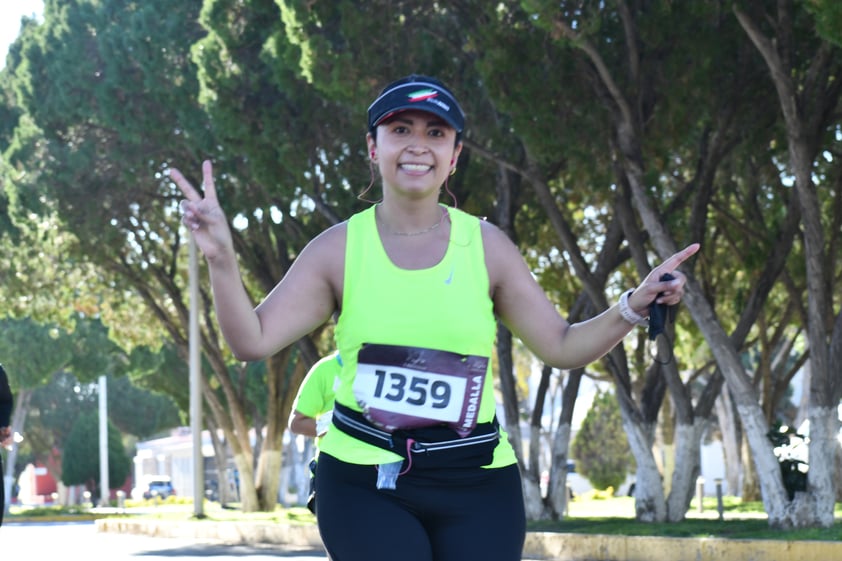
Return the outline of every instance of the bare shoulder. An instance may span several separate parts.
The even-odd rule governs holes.
[[[511,243],[511,241],[499,227],[487,220],[482,220],[481,218],[480,222],[482,230],[482,234],[484,243],[502,243],[506,242]]]
[[[283,348],[324,323],[337,308],[341,298],[344,270],[345,224],[339,224],[324,231],[309,242],[294,260],[290,268],[270,293],[258,305],[256,310],[261,319],[264,332],[272,334],[272,349]]]
[[[307,246],[307,251],[317,252],[325,254],[330,254],[338,252],[344,255],[347,232],[347,221],[343,221],[328,228],[310,241]]]
[[[343,281],[347,232],[347,221],[343,221],[325,230],[309,242],[296,261],[301,263],[312,270],[318,271],[320,277],[327,279],[335,296],[339,297]]]
[[[499,284],[505,274],[524,267],[523,259],[518,249],[511,239],[497,226],[483,219],[481,223],[481,229],[486,262],[492,289]]]

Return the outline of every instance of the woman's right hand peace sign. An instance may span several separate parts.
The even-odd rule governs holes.
[[[197,244],[207,259],[212,260],[218,256],[227,252],[233,253],[233,246],[230,230],[225,215],[218,202],[212,171],[211,161],[205,160],[202,166],[204,196],[196,190],[178,169],[171,168],[170,173],[171,178],[187,198],[181,202],[182,221],[191,231]]]

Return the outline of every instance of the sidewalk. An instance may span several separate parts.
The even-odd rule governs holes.
[[[523,554],[524,560],[581,561],[733,561],[741,560],[762,561],[833,561],[842,559],[842,542],[757,540],[732,540],[716,538],[672,538],[576,534],[545,532],[528,532]],[[104,518],[95,521],[98,532],[121,532],[160,537],[174,537],[200,539],[214,539],[233,544],[248,543],[282,544],[296,546],[322,547],[315,524],[307,524],[187,520],[181,521],[120,518]]]

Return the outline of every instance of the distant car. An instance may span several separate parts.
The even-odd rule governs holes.
[[[157,479],[150,479],[143,489],[143,498],[146,499],[158,498],[165,499],[176,494],[176,492],[169,478],[161,478]]]

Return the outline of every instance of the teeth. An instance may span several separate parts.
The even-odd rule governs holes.
[[[432,166],[420,164],[402,164],[401,167],[409,171],[425,171],[429,170]]]

